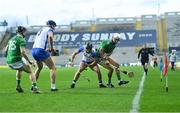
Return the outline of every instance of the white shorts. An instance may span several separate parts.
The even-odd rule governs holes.
[[[26,64],[22,61],[17,61],[19,62],[16,62],[12,64],[8,64],[8,66],[12,69],[17,70],[22,69],[22,67]]]

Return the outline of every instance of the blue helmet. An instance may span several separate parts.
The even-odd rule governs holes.
[[[86,49],[88,50],[92,50],[93,46],[89,41],[86,45]]]
[[[46,24],[49,25],[56,27],[56,25],[55,21],[51,20],[48,20]]]

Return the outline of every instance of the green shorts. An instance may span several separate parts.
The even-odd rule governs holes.
[[[101,58],[96,58],[96,60],[99,65],[103,65],[106,64],[106,60],[105,60]]]

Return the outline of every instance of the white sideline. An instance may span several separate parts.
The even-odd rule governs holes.
[[[137,91],[132,103],[132,107],[130,111],[130,113],[138,113],[139,107],[139,103],[142,91],[143,91],[143,88],[146,75],[144,74],[141,79],[141,81],[139,85],[139,89]]]

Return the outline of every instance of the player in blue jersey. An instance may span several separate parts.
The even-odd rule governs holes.
[[[55,84],[56,78],[56,68],[54,63],[50,55],[50,53],[54,53],[55,52],[53,46],[53,35],[56,25],[56,24],[53,20],[49,20],[48,22],[47,20],[47,27],[44,27],[46,28],[40,30],[37,34],[34,42],[32,51],[32,55],[36,61],[37,67],[36,71],[35,72],[36,79],[38,80],[39,76],[40,73],[43,67],[43,62],[45,63],[50,70],[51,74],[50,72],[51,82],[51,91],[55,91],[59,90],[57,89]],[[47,50],[49,51],[46,51]]]
[[[71,62],[72,65],[73,63],[76,55],[77,55],[82,52],[83,53],[83,57],[80,63],[79,68],[76,73],[75,72],[74,78],[71,85],[71,88],[74,88],[81,74],[81,72],[82,72],[88,67],[92,70],[96,72],[98,77],[99,83],[99,87],[101,88],[103,88],[107,87],[103,84],[102,80],[102,76],[99,68],[94,57],[96,57],[96,53],[97,52],[93,51],[92,47],[93,48],[92,44],[88,43],[87,44],[85,47],[82,47],[75,51],[74,52],[72,55]]]

